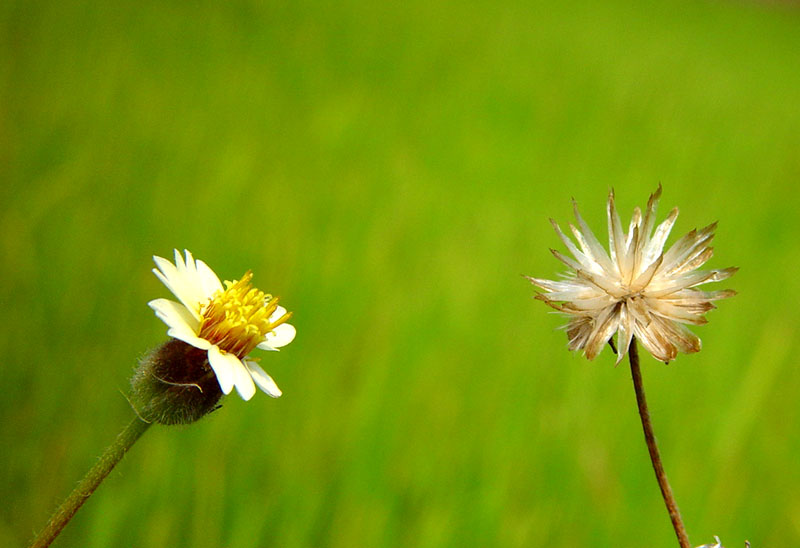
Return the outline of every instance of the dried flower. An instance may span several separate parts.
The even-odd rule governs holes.
[[[551,248],[552,253],[570,269],[559,281],[527,277],[533,284],[543,290],[536,298],[570,317],[566,329],[570,350],[582,350],[588,359],[594,359],[614,334],[618,333],[618,363],[623,359],[634,335],[656,359],[669,363],[679,352],[692,353],[701,350],[701,340],[683,324],[700,325],[706,323],[705,313],[714,308],[712,301],[736,295],[734,290],[706,291],[696,289],[698,285],[727,279],[737,271],[736,267],[717,270],[696,270],[711,258],[714,249],[708,246],[714,235],[716,222],[700,230],[692,230],[664,253],[665,243],[678,215],[678,209],[674,208],[662,223],[655,227],[655,212],[661,193],[661,185],[650,197],[644,217],[638,206],[634,211],[627,234],[623,232],[621,222],[615,206],[613,189],[609,194],[607,206],[610,255],[606,252],[580,215],[573,200],[574,211],[578,226],[569,225],[579,247],[563,233],[558,224],[551,219],[554,229],[574,258],[570,258]]]
[[[278,299],[251,286],[252,273],[248,270],[239,281],[226,281],[224,287],[216,275],[203,261],[194,259],[189,251],[185,250],[185,260],[175,249],[175,264],[161,257],[153,256],[157,267],[153,272],[178,299],[180,303],[165,299],[157,299],[147,303],[169,328],[167,334],[207,353],[207,360],[224,394],[229,394],[234,387],[244,400],[249,400],[255,394],[255,385],[272,397],[279,397],[282,393],[271,377],[248,354],[255,349],[275,350],[290,343],[295,338],[295,327],[285,322],[292,316],[278,303]]]

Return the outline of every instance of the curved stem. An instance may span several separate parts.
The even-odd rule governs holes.
[[[45,527],[34,540],[29,548],[46,548],[51,544],[82,505],[92,494],[119,461],[150,425],[137,417],[128,424],[101,456],[97,463],[93,466],[73,491],[54,513]]]
[[[660,489],[681,548],[691,548],[687,534],[681,518],[679,510],[662,464],[649,416],[639,363],[639,359],[636,339],[632,338],[629,349],[629,358],[638,408],[650,457]]]

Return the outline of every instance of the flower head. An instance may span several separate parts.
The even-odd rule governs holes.
[[[700,325],[706,323],[705,313],[714,308],[713,301],[735,295],[733,290],[701,291],[696,286],[727,279],[739,269],[696,270],[711,258],[714,249],[708,246],[714,235],[716,222],[700,230],[693,230],[664,251],[665,243],[678,215],[678,209],[674,208],[663,222],[656,226],[656,209],[661,193],[661,185],[650,197],[644,215],[638,207],[634,211],[627,233],[623,229],[615,205],[613,189],[609,195],[607,205],[609,249],[607,253],[580,215],[574,202],[574,211],[578,226],[569,225],[578,245],[565,235],[557,223],[551,219],[555,231],[574,258],[570,258],[555,250],[550,251],[570,269],[557,281],[529,277],[530,282],[544,291],[535,297],[570,317],[566,329],[570,350],[582,350],[588,359],[594,359],[614,334],[618,333],[618,363],[622,360],[634,335],[658,360],[668,362],[676,357],[678,352],[691,353],[701,350],[701,341],[684,324]]]
[[[706,544],[696,547],[699,548],[724,548],[722,545],[720,540],[718,536],[714,536],[715,542],[714,544]]]
[[[234,387],[244,400],[249,400],[254,394],[256,385],[270,396],[279,397],[282,393],[271,377],[248,354],[255,349],[275,350],[290,343],[295,338],[295,327],[285,322],[292,316],[278,303],[278,299],[251,286],[252,273],[248,271],[237,281],[225,281],[224,287],[216,275],[203,261],[194,259],[189,251],[185,250],[185,260],[175,249],[175,264],[161,257],[153,256],[157,267],[153,272],[178,299],[180,303],[165,299],[156,299],[147,303],[169,328],[167,334],[207,353],[207,360],[224,394],[229,394]]]

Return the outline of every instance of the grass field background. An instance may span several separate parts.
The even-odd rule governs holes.
[[[646,355],[642,369],[663,458],[694,545],[720,535],[728,548],[751,541],[754,548],[800,545],[800,370],[796,365],[800,258],[800,12],[787,5],[715,1],[503,2],[145,2],[4,2],[0,7],[0,232],[1,273],[0,546],[24,545],[133,414],[124,396],[136,359],[167,336],[146,301],[169,294],[150,272],[152,258],[186,246],[228,280],[252,268],[258,288],[281,295],[299,332],[295,343],[261,361],[285,392],[281,399],[226,397],[223,408],[190,427],[150,429],[70,524],[54,546],[319,547],[670,547],[676,544],[643,443],[629,372],[607,349],[593,363],[566,351],[561,319],[548,313],[521,274],[554,277],[561,269],[547,248],[561,247],[547,220],[570,221],[573,196],[590,224],[602,235],[606,193],[613,186],[625,216],[663,183],[661,218],[675,204],[682,209],[672,238],[719,219],[714,267],[741,266],[739,274],[718,286],[738,289],[698,330],[705,350],[665,366]]]

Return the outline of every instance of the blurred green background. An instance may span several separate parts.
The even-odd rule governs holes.
[[[682,209],[671,242],[692,228],[720,220],[713,267],[741,266],[740,274],[721,285],[739,290],[699,329],[705,350],[665,366],[646,356],[642,368],[664,461],[694,545],[720,535],[729,548],[751,539],[754,548],[800,545],[800,371],[797,367],[800,141],[800,12],[788,5],[717,1],[501,2],[143,2],[3,2],[0,6],[0,282],[3,395],[0,399],[0,546],[24,545],[132,415],[124,395],[136,358],[165,339],[165,328],[145,303],[170,294],[150,272],[152,255],[187,247],[229,280],[252,268],[257,287],[281,295],[299,331],[295,343],[262,361],[284,391],[283,399],[227,397],[223,408],[191,427],[152,427],[69,525],[55,546],[320,547],[576,547],[673,547],[676,543],[647,458],[628,371],[606,349],[594,363],[565,351],[566,337],[521,274],[554,277],[561,269],[547,247],[561,247],[546,219],[569,220],[573,195],[591,226],[603,234],[605,197],[613,185],[625,216],[662,182],[662,217],[675,204]]]

